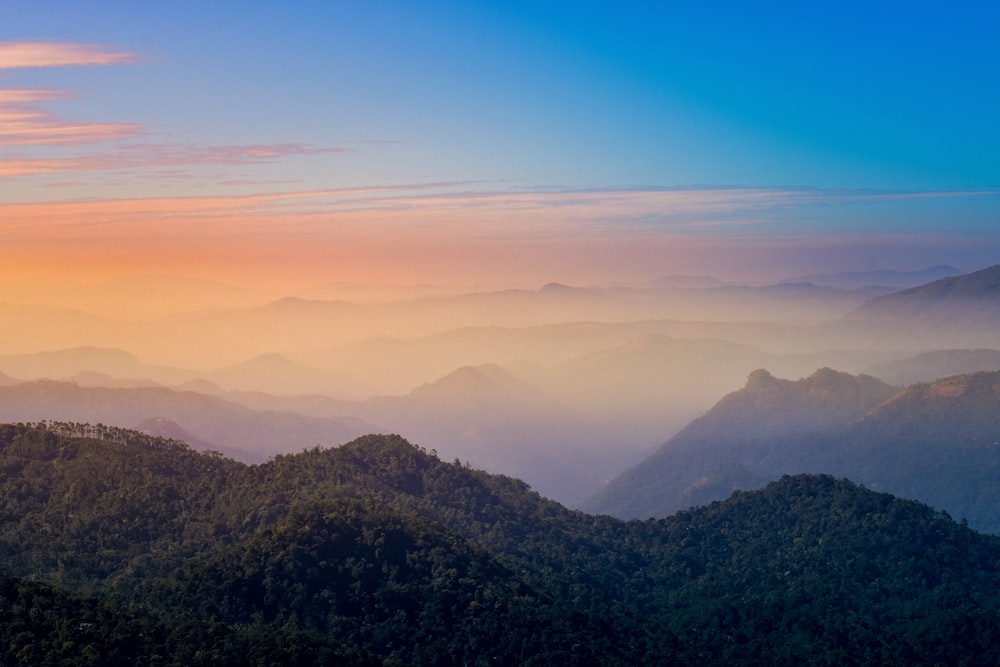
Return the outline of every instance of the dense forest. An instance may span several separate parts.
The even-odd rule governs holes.
[[[0,665],[351,665],[876,664],[997,664],[1000,656],[1000,538],[982,535],[927,506],[822,475],[786,476],[762,489],[658,520],[625,521],[573,511],[540,496],[518,480],[447,462],[397,436],[366,436],[336,449],[312,449],[251,466],[192,450],[183,443],[104,426],[54,423],[0,425]]]

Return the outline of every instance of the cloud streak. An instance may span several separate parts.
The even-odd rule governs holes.
[[[289,157],[353,152],[353,148],[316,146],[302,143],[271,143],[211,146],[177,143],[129,143],[147,131],[141,124],[120,122],[84,123],[58,117],[43,106],[49,102],[69,99],[73,96],[64,90],[20,88],[0,88],[0,148],[68,147],[120,142],[114,149],[87,154],[53,156],[45,153],[0,154],[0,177],[10,178],[43,174],[188,166],[261,164]],[[133,53],[83,44],[36,42],[0,42],[0,70],[70,66],[97,66],[135,63],[137,58]]]
[[[136,54],[124,51],[111,50],[101,46],[75,43],[14,41],[16,42],[0,42],[0,70],[8,69],[77,66],[98,66],[135,63],[137,59]]]
[[[79,156],[55,158],[16,156],[0,161],[0,175],[8,177],[52,173],[81,172],[108,170],[158,168],[176,166],[237,165],[258,164],[295,156],[331,154],[352,152],[352,149],[339,147],[320,147],[296,143],[208,146],[176,143],[172,144],[123,144],[112,151]],[[61,133],[54,128],[50,136],[40,132],[40,136],[69,137],[73,130],[64,126]],[[101,134],[102,128],[89,128],[85,126],[79,129],[83,136],[89,131],[95,138]],[[104,128],[106,138],[113,138],[116,128]],[[126,126],[117,130],[127,135],[131,128]],[[0,134],[0,145],[4,145],[3,134]],[[0,120],[4,115],[0,109]]]
[[[998,244],[938,225],[918,233],[908,227],[904,233],[889,227],[841,229],[839,206],[898,206],[937,200],[942,206],[1000,194],[992,192],[888,192],[806,189],[718,188],[493,192],[474,189],[488,184],[454,182],[267,193],[251,195],[136,199],[0,205],[0,222],[8,271],[72,271],[95,274],[162,271],[232,280],[294,279],[315,284],[329,280],[438,281],[492,280],[497,281],[606,280],[659,275],[669,265],[674,272],[715,270],[721,274],[802,273],[828,262],[834,267],[878,250],[878,257],[891,257],[890,249],[906,246],[911,254],[922,248],[928,258],[948,248],[997,251]],[[787,223],[774,225],[774,217],[784,215]],[[260,152],[236,150],[236,156]]]
[[[137,136],[141,131],[141,126],[130,123],[82,123],[59,118],[40,105],[48,102],[67,99],[72,96],[66,91],[46,89],[6,88],[0,90],[0,147],[23,146],[48,146],[52,145],[73,146],[128,139]],[[0,42],[0,70],[70,66],[92,66],[135,63],[135,54],[107,49],[94,45],[40,42]],[[0,165],[0,176],[6,176],[41,173],[53,169],[55,163],[36,162],[27,165],[23,159],[5,157]]]

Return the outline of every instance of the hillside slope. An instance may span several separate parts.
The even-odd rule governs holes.
[[[1000,343],[1000,264],[963,275],[944,278],[911,288],[872,299],[847,315],[843,323],[845,328],[872,339],[891,339],[896,346],[915,346],[948,348],[963,347],[997,347]]]
[[[624,517],[664,516],[691,506],[725,498],[736,489],[757,488],[785,473],[825,471],[812,464],[796,470],[788,459],[790,447],[781,446],[787,439],[808,434],[825,434],[861,417],[869,410],[894,395],[898,390],[872,377],[854,376],[824,368],[798,381],[780,379],[761,369],[750,373],[744,388],[723,397],[710,411],[692,422],[645,460],[615,478],[601,491],[582,505],[584,510]],[[792,452],[795,465],[801,465],[801,453]]]
[[[898,390],[869,377],[822,371],[798,383],[775,379],[761,370],[751,375],[746,387],[722,399],[710,412],[687,427],[644,462],[627,471],[586,504],[587,510],[623,516],[663,516],[683,508],[725,498],[735,489],[756,489],[786,473],[823,472],[844,476],[869,487],[922,501],[966,520],[981,531],[1000,532],[999,496],[995,491],[1000,464],[1000,371],[957,376]]]
[[[531,492],[523,483],[442,461],[394,436],[368,436],[338,448],[280,456],[264,465],[249,466],[193,451],[183,445],[119,429],[62,424],[48,427],[0,425],[0,575],[43,580],[95,596],[126,611],[104,614],[124,630],[105,633],[95,649],[145,662],[193,665],[220,664],[621,664],[994,664],[1000,657],[1000,539],[975,533],[930,508],[825,476],[786,477],[760,490],[658,521],[630,522],[572,512]],[[1,609],[23,630],[0,648],[5,663],[26,664],[20,655],[33,645],[34,664],[68,664],[41,634],[75,621],[80,605],[58,602],[36,631],[23,624],[22,606]],[[130,626],[144,640],[127,644]]]

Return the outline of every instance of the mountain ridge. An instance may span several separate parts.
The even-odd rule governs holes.
[[[873,488],[916,499],[965,518],[981,531],[1000,532],[991,480],[1000,475],[1000,410],[1000,372],[981,372],[923,383],[900,389],[870,377],[852,376],[825,369],[799,381],[778,380],[764,370],[752,373],[745,387],[724,397],[707,414],[695,420],[644,461],[625,472],[580,506],[585,510],[625,517],[663,516],[691,505],[720,500],[736,489],[753,489],[783,474],[823,472],[843,476]]]
[[[1000,538],[980,535],[932,508],[825,475],[785,476],[763,488],[657,521],[629,522],[575,512],[539,496],[518,480],[446,462],[396,436],[367,436],[333,449],[316,448],[250,466],[130,431],[75,424],[0,426],[0,575],[45,580],[136,611],[137,617],[96,616],[95,647],[141,664],[156,652],[164,665],[396,664],[701,664],[705,665],[812,664],[955,664],[964,659],[987,665],[1000,660]],[[17,624],[0,624],[0,660],[28,654],[33,615],[40,632],[78,622],[80,609],[34,583],[0,578],[1,615]],[[39,637],[34,649],[38,665],[52,652],[85,643],[87,635],[68,633],[56,647]],[[46,596],[37,607],[18,591]]]

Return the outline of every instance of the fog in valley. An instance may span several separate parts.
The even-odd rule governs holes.
[[[586,285],[546,284],[534,288],[344,285],[279,292],[157,275],[75,287],[3,285],[0,342],[0,419],[85,421],[150,430],[250,462],[311,447],[338,445],[364,433],[397,433],[447,459],[524,479],[539,493],[573,506],[595,494],[615,476],[640,461],[727,394],[741,388],[756,368],[793,381],[826,367],[853,374],[870,373],[895,386],[1000,365],[997,313],[952,299],[935,310],[925,298],[917,316],[893,296],[904,290],[961,274],[957,268],[939,266],[920,271],[882,271],[789,277],[787,281],[731,283],[705,276],[666,275],[642,284]]]

